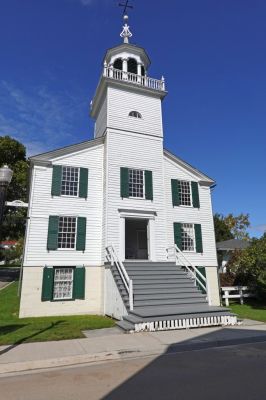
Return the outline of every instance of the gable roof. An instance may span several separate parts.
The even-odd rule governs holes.
[[[200,183],[206,184],[211,186],[215,184],[215,181],[211,178],[194,167],[190,164],[186,162],[169,151],[170,150],[164,149],[164,150],[164,155],[177,164],[190,172],[198,177],[200,181]]]
[[[235,239],[231,239],[229,240],[223,241],[216,243],[217,250],[237,250],[235,249],[241,250],[246,248],[249,247],[250,243],[249,242],[245,240]]]
[[[85,141],[80,143],[67,146],[51,151],[43,153],[30,157],[29,158],[31,162],[36,163],[49,163],[52,159],[66,155],[84,150],[88,148],[96,146],[104,143],[104,137],[100,137],[100,138],[93,139]]]

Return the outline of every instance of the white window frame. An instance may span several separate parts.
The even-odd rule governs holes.
[[[55,267],[54,270],[53,292],[53,300],[56,301],[72,300],[73,298],[74,280],[74,267]],[[55,297],[55,287],[57,282],[71,282],[71,295],[63,297]],[[61,279],[56,280],[56,272],[57,270],[61,272],[64,270],[71,270],[72,278],[71,280]]]
[[[129,193],[129,198],[134,199],[145,199],[145,170],[141,169],[133,168],[129,168],[129,173],[130,175],[130,171],[141,171],[143,175],[143,196],[131,196]],[[130,192],[130,182],[128,180],[129,189],[128,189]],[[130,181],[130,178],[129,179]]]
[[[75,236],[74,247],[69,248],[65,247],[59,247],[59,225],[58,226],[58,245],[57,250],[62,251],[76,251],[76,247],[77,233],[77,221],[78,217],[76,216],[68,216],[63,215],[59,216],[59,223],[60,225],[60,218],[74,218],[75,220]]]
[[[188,182],[189,183],[189,190],[190,190],[190,205],[181,204],[181,191],[179,193],[180,193],[180,205],[181,207],[188,207],[188,208],[192,208],[193,207],[193,199],[192,199],[192,185],[191,185],[191,181],[188,181],[183,179],[183,180],[179,180],[179,182]],[[179,186],[179,183],[178,183],[178,186]],[[178,190],[179,190],[179,187],[178,187]],[[181,184],[180,187],[181,187]]]
[[[61,184],[60,195],[63,197],[72,197],[76,198],[79,197],[79,190],[80,174],[80,167],[71,166],[67,165],[62,165],[62,171],[61,180]],[[63,168],[69,168],[78,169],[78,174],[77,189],[77,193],[76,195],[72,194],[62,194],[62,190],[63,174]]]
[[[196,244],[195,229],[195,225],[194,223],[182,222],[181,225],[181,242],[182,240],[181,244],[182,246],[181,251],[185,253],[195,253],[196,251]],[[183,239],[182,235],[183,225],[192,225],[193,235],[193,250],[183,250],[183,242],[182,238]]]

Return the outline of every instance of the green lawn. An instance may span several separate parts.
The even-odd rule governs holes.
[[[244,318],[254,320],[265,322],[266,322],[266,305],[251,300],[245,304],[241,305],[238,303],[233,303],[229,306],[232,310],[232,311],[238,315],[238,317],[244,319]]]
[[[24,318],[19,320],[18,316],[19,306],[19,299],[17,296],[17,291],[18,283],[15,282],[0,291],[0,345],[9,344],[18,344],[26,342],[57,340],[80,338],[84,337],[81,331],[84,330],[114,327],[115,321],[110,318],[95,315],[73,316]]]

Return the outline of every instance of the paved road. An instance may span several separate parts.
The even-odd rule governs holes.
[[[102,364],[43,372],[4,378],[0,378],[0,400],[97,400],[101,399],[114,400],[124,399],[129,400],[148,400],[152,399],[157,400],[225,400],[237,399],[246,400],[262,400],[266,398],[266,342],[258,344],[235,346],[197,351],[192,351],[166,355],[156,358],[142,358],[112,362]]]

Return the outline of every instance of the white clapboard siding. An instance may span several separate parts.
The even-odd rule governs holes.
[[[44,167],[35,166],[33,169],[32,180],[32,192],[30,202],[30,208],[27,232],[27,239],[24,265],[28,266],[43,265],[82,265],[102,265],[102,221],[103,211],[102,207],[103,201],[103,163],[104,145],[100,145],[94,148],[90,148],[81,152],[53,160],[53,164],[74,166],[79,167],[84,167],[89,169],[88,185],[88,198],[84,199],[76,197],[60,196],[51,197],[52,166]],[[65,250],[49,251],[46,250],[49,215],[83,216],[87,218],[86,251]]]
[[[203,255],[195,252],[184,252],[187,258],[196,266],[217,266],[216,250],[215,241],[213,220],[212,209],[210,187],[199,185],[200,208],[186,207],[179,206],[175,207],[172,206],[172,202],[171,179],[198,181],[198,178],[165,157],[164,161],[165,179],[166,202],[167,218],[167,234],[169,247],[170,246],[174,245],[174,240],[173,223],[176,222],[186,223],[201,224],[203,245]]]
[[[96,119],[95,123],[95,127],[94,136],[95,138],[99,137],[103,135],[106,129],[107,125],[107,98],[106,96],[100,108],[99,113]]]
[[[162,139],[154,137],[122,132],[117,132],[109,130],[107,143],[108,149],[108,184],[107,235],[106,244],[112,243],[117,251],[119,251],[120,243],[120,220],[119,209],[152,211],[156,214],[155,219],[155,251],[157,260],[166,260],[166,234],[165,217],[163,163],[163,154]],[[126,167],[147,170],[151,170],[153,174],[153,201],[141,199],[120,198],[120,167]]]
[[[107,124],[109,128],[126,130],[136,132],[143,133],[147,135],[159,136],[162,137],[162,127],[161,104],[161,100],[158,98],[137,93],[128,90],[117,89],[109,86],[108,91],[108,117]],[[141,119],[130,117],[128,115],[130,111],[138,111],[142,115]]]

